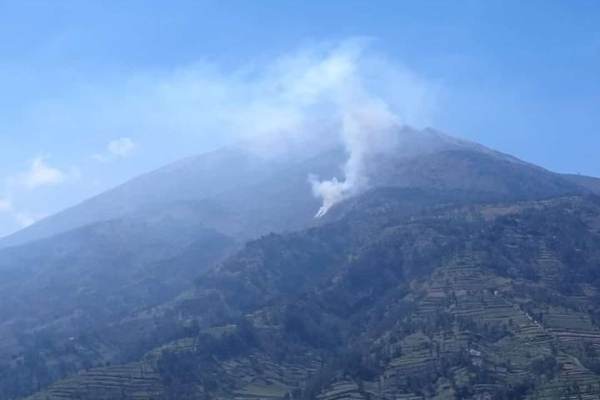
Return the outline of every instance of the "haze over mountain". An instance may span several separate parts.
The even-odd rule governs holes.
[[[251,151],[231,147],[178,162],[138,178],[4,239],[0,253],[1,288],[6,300],[0,305],[0,398],[20,398],[56,383],[36,398],[176,398],[265,396],[269,398],[331,396],[336,392],[379,398],[399,395],[429,397],[453,392],[453,396],[517,396],[556,392],[575,383],[582,393],[596,394],[596,357],[560,343],[567,333],[556,334],[536,313],[560,314],[571,308],[586,323],[584,331],[572,331],[593,345],[599,337],[595,311],[594,241],[597,234],[597,179],[560,175],[482,146],[427,129],[420,131],[405,127],[394,130],[395,145],[363,154],[360,187],[315,219],[322,204],[310,186],[317,179],[346,179],[347,149],[333,146],[300,158],[264,158]],[[541,339],[531,360],[510,367],[502,357],[502,349]],[[536,372],[540,361],[556,370],[549,376]],[[574,244],[582,254],[565,244],[553,249],[556,240]],[[389,380],[401,364],[404,378]],[[467,315],[492,315],[501,309],[501,316],[481,318]],[[560,342],[553,348],[550,337]]]

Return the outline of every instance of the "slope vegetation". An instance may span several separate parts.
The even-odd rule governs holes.
[[[173,398],[283,398],[470,399],[488,398],[509,399],[594,399],[600,397],[600,311],[598,304],[600,249],[600,200],[594,197],[574,196],[523,202],[475,202],[465,205],[458,194],[391,189],[372,192],[356,200],[354,207],[340,221],[298,233],[268,236],[254,242],[197,281],[196,290],[170,305],[193,330],[190,335],[154,349],[132,365],[94,369],[76,378],[57,383],[33,399],[85,398],[90,399],[121,398]],[[137,373],[120,373],[131,368],[146,371],[150,383],[141,390]]]

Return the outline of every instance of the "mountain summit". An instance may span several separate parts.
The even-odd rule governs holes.
[[[305,225],[307,214],[290,221],[299,212],[318,209],[308,181],[309,176],[343,179],[343,165],[347,156],[342,148],[335,147],[294,157],[293,160],[268,158],[255,150],[245,150],[239,147],[228,147],[198,156],[185,159],[139,177],[71,208],[42,220],[31,226],[0,240],[0,247],[13,246],[48,237],[91,224],[135,214],[153,213],[171,209],[194,208],[210,227],[247,238],[272,231],[297,229]],[[368,153],[362,173],[366,182],[364,190],[377,187],[441,187],[452,189],[467,189],[515,199],[554,196],[594,186],[594,177],[588,182],[575,176],[561,176],[472,142],[454,138],[431,129],[417,130],[405,127],[398,129],[389,145],[381,146],[384,150]],[[283,219],[283,221],[255,221],[262,216],[266,219]]]

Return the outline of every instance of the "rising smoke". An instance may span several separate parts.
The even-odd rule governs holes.
[[[418,128],[430,124],[428,117],[432,104],[432,86],[404,67],[373,51],[369,40],[353,39],[341,42],[315,45],[263,62],[259,61],[233,70],[202,61],[182,68],[145,74],[138,73],[113,85],[87,86],[73,96],[47,109],[37,110],[31,121],[70,121],[66,124],[53,127],[59,133],[86,126],[91,133],[100,136],[105,132],[124,132],[131,141],[146,149],[161,149],[175,146],[165,142],[194,144],[198,142],[216,147],[231,143],[243,143],[247,148],[267,157],[286,157],[308,151],[315,155],[320,150],[342,145],[348,156],[337,177],[307,176],[314,195],[323,201],[317,216],[323,216],[333,205],[365,189],[369,183],[364,169],[368,157],[394,148],[400,125],[410,125]],[[48,126],[30,126],[30,131],[45,130]],[[73,138],[79,133],[70,132]]]
[[[368,178],[364,171],[368,158],[377,154],[397,150],[402,125],[418,126],[426,124],[430,105],[430,91],[427,85],[405,69],[379,58],[374,58],[366,53],[364,43],[348,42],[331,50],[320,60],[314,63],[295,84],[303,90],[310,87],[310,104],[321,105],[316,108],[330,110],[328,126],[335,130],[334,136],[343,144],[348,157],[342,168],[343,177],[339,179],[335,177],[323,180],[313,174],[308,178],[314,195],[322,200],[322,205],[315,216],[319,218],[326,214],[332,206],[364,190],[368,185]],[[310,113],[304,117],[310,120]]]
[[[428,125],[432,102],[432,89],[430,85],[404,67],[369,50],[369,40],[348,40],[341,43],[317,46],[281,57],[268,66],[250,68],[234,74],[234,79],[227,75],[199,76],[192,74],[192,85],[178,86],[206,87],[208,92],[218,96],[203,96],[204,112],[219,119],[221,127],[226,126],[236,140],[242,139],[250,147],[268,156],[273,156],[302,146],[316,149],[342,143],[348,158],[341,169],[341,178],[312,176],[308,177],[314,195],[323,201],[315,217],[321,217],[335,204],[365,189],[368,185],[368,178],[365,173],[365,164],[368,158],[378,153],[393,151],[397,148],[398,136],[403,124],[418,128]]]
[[[366,175],[364,171],[367,158],[373,153],[386,151],[395,148],[394,133],[398,132],[401,125],[401,119],[390,110],[384,102],[378,101],[367,96],[362,96],[357,98],[345,98],[344,101],[349,103],[340,105],[342,113],[339,130],[341,138],[347,154],[347,160],[343,168],[343,180],[338,180],[335,176],[331,179],[322,181],[313,175],[308,178],[314,195],[322,199],[322,205],[316,214],[317,218],[323,217],[332,206],[364,189],[368,184]]]

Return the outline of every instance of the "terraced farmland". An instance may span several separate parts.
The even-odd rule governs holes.
[[[53,385],[34,400],[76,398],[93,399],[118,398],[133,399],[208,398],[245,400],[268,399],[369,400],[533,399],[600,399],[600,308],[598,298],[600,280],[595,280],[595,269],[600,263],[600,239],[596,231],[581,231],[582,216],[574,211],[582,202],[578,197],[529,203],[436,209],[422,215],[396,219],[392,227],[387,218],[344,227],[328,226],[285,237],[269,236],[255,243],[207,277],[187,298],[181,323],[197,327],[196,333],[153,350],[137,363],[91,370]],[[333,256],[323,256],[323,249],[339,251]],[[600,220],[600,204],[590,203],[586,207],[596,208]],[[236,308],[250,297],[252,306]],[[179,312],[174,301],[172,313]]]

